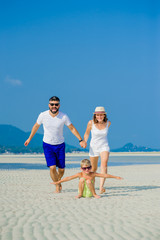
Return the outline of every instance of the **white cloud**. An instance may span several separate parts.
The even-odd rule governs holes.
[[[17,79],[10,78],[8,75],[5,80],[5,82],[6,82],[14,86],[21,86],[22,85],[22,81]]]

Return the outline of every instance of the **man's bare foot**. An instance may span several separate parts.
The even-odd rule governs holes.
[[[92,196],[96,198],[97,198],[97,199],[102,197],[96,194]]]
[[[106,191],[103,187],[101,190],[100,188],[100,194],[102,194]]]
[[[82,197],[82,195],[78,194],[80,195],[74,197],[77,198],[77,199]]]

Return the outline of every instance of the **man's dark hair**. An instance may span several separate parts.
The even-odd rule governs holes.
[[[60,99],[56,96],[54,96],[50,98],[49,101],[56,101],[60,102]]]

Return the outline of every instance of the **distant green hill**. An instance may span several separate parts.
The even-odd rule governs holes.
[[[29,136],[30,134],[30,132],[25,132],[16,127],[9,125],[0,124],[0,153],[10,152],[17,153],[31,153],[36,152],[34,153],[39,153],[43,152],[42,145],[43,134],[36,133],[29,145],[30,146],[25,147],[24,144],[24,143]],[[84,151],[84,149],[79,148],[66,144],[66,152],[80,151]]]
[[[127,144],[120,148],[118,148],[111,151],[114,152],[149,152],[156,151],[160,151],[160,149],[154,149],[142,146],[137,146],[131,143],[127,143]]]
[[[0,125],[0,145],[5,146],[13,146],[20,147],[24,146],[24,143],[29,136],[30,134],[30,132],[27,132],[29,133],[23,131],[18,128],[11,125]],[[40,147],[42,144],[43,135],[41,134],[36,133],[36,134],[30,143],[30,147]]]

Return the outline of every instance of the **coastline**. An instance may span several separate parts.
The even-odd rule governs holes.
[[[160,152],[110,152],[110,156],[160,156]],[[21,154],[14,154],[6,153],[8,154],[4,153],[6,154],[0,154],[0,158],[5,157],[3,158],[8,157],[14,157],[15,159],[16,155],[18,158],[19,156],[26,157],[44,157],[44,156],[43,152],[42,154],[36,154],[38,153],[32,154],[27,154],[29,153]],[[87,152],[73,152],[71,153],[66,153],[66,157],[73,156],[77,157],[80,156],[89,157],[89,153]]]
[[[160,156],[160,152],[110,152],[110,156],[143,156],[141,155],[146,156]],[[89,156],[89,153],[81,152],[83,153],[79,152],[77,153],[66,153],[66,156]]]

